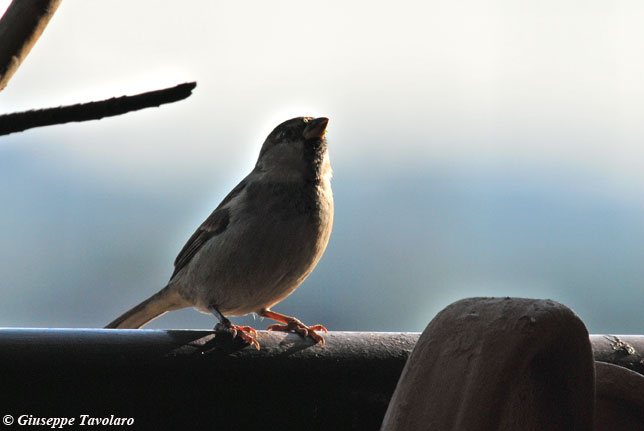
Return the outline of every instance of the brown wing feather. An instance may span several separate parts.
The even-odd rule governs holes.
[[[229,210],[223,207],[246,187],[246,178],[229,193],[219,205],[192,235],[179,253],[174,263],[175,269],[170,279],[172,279],[192,258],[205,243],[213,237],[225,230],[229,222]]]

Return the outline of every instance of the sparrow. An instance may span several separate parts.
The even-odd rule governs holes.
[[[297,319],[272,311],[272,307],[294,292],[313,270],[327,247],[333,224],[334,206],[330,180],[332,175],[325,134],[328,118],[298,117],[281,123],[268,136],[262,146],[254,169],[230,192],[187,241],[174,262],[174,271],[167,285],[158,292],[111,322],[105,328],[140,328],[166,312],[192,306],[198,311],[214,315],[218,320],[215,330],[225,330],[260,350],[256,332],[252,327],[235,325],[227,317],[252,313],[282,323],[269,326],[266,330],[294,332],[324,345],[324,338],[314,331],[328,332],[322,325],[307,326]]]

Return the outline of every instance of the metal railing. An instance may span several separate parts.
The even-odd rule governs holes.
[[[419,337],[419,333],[330,332],[324,348],[293,334],[259,332],[260,352],[231,340],[229,335],[209,331],[171,330],[35,329],[0,329],[1,416],[10,415],[15,419],[75,418],[76,426],[82,421],[132,419],[134,428],[179,429],[372,429],[378,429],[407,358]],[[596,360],[616,364],[644,374],[644,336],[591,335],[591,340]]]

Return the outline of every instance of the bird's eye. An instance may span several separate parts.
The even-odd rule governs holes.
[[[304,123],[308,123],[309,120],[306,118],[304,118],[303,121]]]

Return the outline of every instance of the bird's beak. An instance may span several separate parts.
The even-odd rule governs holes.
[[[304,139],[312,139],[314,138],[319,139],[323,138],[326,131],[326,127],[328,123],[329,119],[325,117],[319,117],[309,121],[303,133]]]

